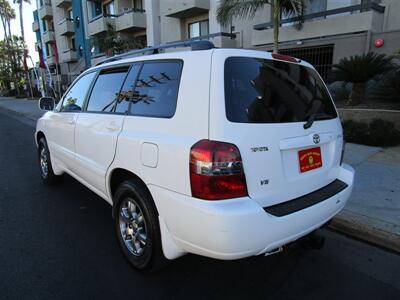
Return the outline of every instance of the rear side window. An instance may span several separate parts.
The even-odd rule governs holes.
[[[168,118],[172,117],[175,113],[183,62],[181,61],[159,61],[155,62],[148,62],[144,63],[142,69],[136,82],[135,88],[131,96],[131,106],[130,110],[131,114],[141,116]]]
[[[337,118],[334,106],[324,85],[315,70],[296,64],[279,61],[245,57],[230,57],[225,62],[225,99],[226,115],[229,121],[241,123],[278,123],[307,121],[311,114],[320,114],[325,119]]]
[[[115,104],[117,101],[120,90],[127,73],[129,67],[122,67],[124,68],[110,69],[102,70],[97,78],[91,93],[89,101],[87,107],[87,112],[112,112]]]
[[[141,65],[142,64],[133,64],[126,78],[122,89],[117,100],[117,102],[115,112],[120,113],[127,113],[129,108],[130,101],[132,98],[134,87]]]

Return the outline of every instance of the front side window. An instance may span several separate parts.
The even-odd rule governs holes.
[[[159,62],[148,62],[144,64],[136,82],[135,88],[131,96],[131,114],[141,116],[168,118],[172,117],[175,113],[182,69],[183,65],[183,61],[163,61]]]
[[[230,57],[225,62],[225,101],[226,115],[229,121],[243,123],[271,123],[302,122],[307,121],[311,115],[317,114],[324,119],[330,119],[338,117],[335,108],[325,86],[315,70],[298,64],[274,60],[270,60],[247,57]]]
[[[209,20],[205,20],[203,21],[192,23],[189,24],[189,38],[197,37],[201,36],[205,36],[209,34]]]
[[[95,76],[97,72],[92,72],[83,76],[72,86],[70,90],[68,90],[64,97],[63,103],[61,107],[61,111],[81,111],[86,95]]]
[[[128,71],[128,66],[123,68],[105,70],[101,71],[93,87],[87,107],[87,112],[112,112],[114,106],[117,101],[120,89]]]

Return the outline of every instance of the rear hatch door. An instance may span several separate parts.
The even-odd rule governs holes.
[[[284,202],[301,196],[316,190],[335,180],[338,174],[342,144],[342,131],[336,110],[324,83],[316,71],[308,65],[271,59],[268,53],[255,55],[255,51],[241,51],[239,56],[232,50],[215,50],[213,57],[213,64],[211,80],[210,111],[210,139],[234,143],[239,148],[242,158],[249,196],[264,207]],[[311,126],[304,128],[308,120]]]

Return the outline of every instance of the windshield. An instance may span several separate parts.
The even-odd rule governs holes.
[[[296,64],[273,60],[260,59],[249,57],[230,57],[225,62],[225,97],[226,115],[229,121],[243,123],[271,123],[306,122],[312,114],[323,115],[325,119],[336,118],[337,114],[331,99],[322,81],[315,70]]]

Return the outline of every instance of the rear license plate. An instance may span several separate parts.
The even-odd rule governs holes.
[[[309,171],[314,169],[319,168],[322,166],[322,160],[321,151],[320,147],[314,147],[316,148],[312,148],[298,151],[299,164],[301,173]]]

